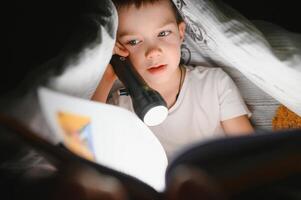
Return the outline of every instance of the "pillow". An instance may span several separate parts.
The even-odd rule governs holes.
[[[276,28],[265,29],[266,31],[258,28],[251,22],[242,16],[236,11],[221,2],[215,2],[208,0],[173,0],[183,18],[187,25],[187,32],[185,41],[182,48],[183,54],[183,63],[194,65],[219,66],[229,73],[236,83],[245,99],[248,106],[253,113],[252,120],[256,128],[271,129],[271,122],[276,109],[280,103],[285,105],[296,113],[301,115],[301,74],[301,67],[300,52],[297,47],[293,47],[293,43],[283,41],[290,41],[285,38],[294,36],[295,40],[301,41],[296,35],[280,34],[272,38],[270,33],[275,32]],[[283,46],[287,46],[283,52],[279,51]],[[277,42],[278,44],[278,50],[274,47]],[[281,46],[279,42],[282,41]]]

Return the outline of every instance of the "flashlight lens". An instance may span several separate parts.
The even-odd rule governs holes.
[[[166,118],[168,114],[168,110],[167,107],[163,106],[159,105],[161,106],[156,106],[148,110],[148,111],[145,115],[143,119],[144,123],[149,126],[154,126],[158,125],[163,122]]]

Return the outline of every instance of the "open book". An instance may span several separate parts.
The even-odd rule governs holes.
[[[284,198],[291,195],[290,190],[281,190],[284,181],[292,185],[291,189],[296,192],[300,192],[301,165],[301,141],[300,130],[287,132],[283,134],[279,133],[255,134],[242,137],[222,138],[196,144],[187,148],[168,165],[166,155],[160,143],[147,126],[133,113],[122,108],[106,104],[98,103],[58,93],[45,88],[39,88],[38,93],[41,106],[46,119],[53,133],[60,137],[63,144],[69,150],[66,152],[55,146],[35,141],[36,146],[54,158],[64,154],[63,162],[69,158],[75,162],[84,163],[102,173],[116,177],[122,182],[132,196],[130,199],[163,199],[171,193],[170,199],[207,199],[221,199],[226,196],[236,199],[257,199],[261,197],[278,197],[278,190]]]
[[[159,141],[147,126],[133,113],[125,109],[112,105],[91,101],[69,96],[44,88],[39,88],[38,93],[43,114],[53,133],[57,134],[65,146],[73,152],[82,157],[137,178],[159,191],[164,191],[165,172],[167,165],[167,158],[164,150]]]

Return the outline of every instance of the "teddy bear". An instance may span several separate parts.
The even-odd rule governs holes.
[[[296,129],[301,128],[301,116],[299,116],[295,113],[293,112],[283,105],[280,105],[277,109],[275,115],[272,120],[272,127],[274,131],[288,129]]]

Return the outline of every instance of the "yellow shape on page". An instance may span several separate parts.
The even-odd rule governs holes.
[[[94,160],[93,150],[91,142],[92,142],[91,133],[91,120],[89,117],[81,115],[68,112],[63,112],[61,111],[57,113],[57,118],[58,122],[62,129],[64,133],[64,143],[68,149],[82,157],[83,157],[90,160]]]

